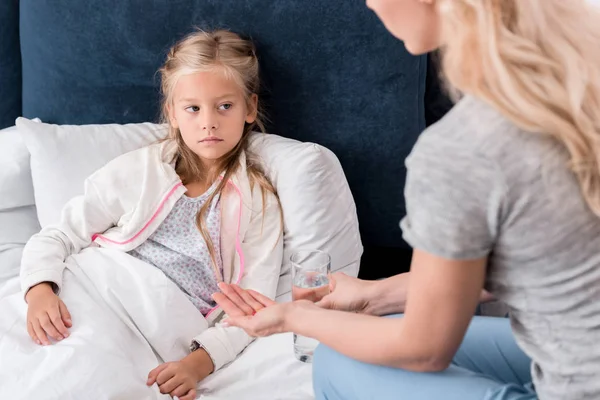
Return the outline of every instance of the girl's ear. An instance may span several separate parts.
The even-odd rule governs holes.
[[[248,100],[247,105],[248,112],[246,117],[245,120],[249,124],[254,122],[256,120],[258,112],[258,95],[253,93]]]
[[[170,125],[175,129],[179,129],[177,121],[174,115],[173,108],[171,104],[170,103],[167,107],[168,114]]]

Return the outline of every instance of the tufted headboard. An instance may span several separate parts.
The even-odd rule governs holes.
[[[18,115],[58,124],[118,123],[154,121],[158,118],[158,78],[156,71],[162,62],[166,51],[176,40],[196,27],[205,29],[228,28],[252,38],[257,44],[265,88],[261,96],[266,106],[269,132],[326,146],[338,156],[344,169],[356,202],[365,250],[361,272],[362,277],[375,278],[399,272],[410,249],[402,240],[398,223],[404,214],[403,190],[405,178],[404,160],[426,123],[424,110],[427,58],[410,56],[401,43],[391,36],[362,0],[202,0],[105,0],[101,2],[74,0],[5,0],[0,3],[0,128],[12,125]],[[383,255],[395,255],[397,262],[385,264],[378,259]]]

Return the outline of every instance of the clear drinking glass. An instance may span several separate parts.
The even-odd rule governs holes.
[[[329,293],[330,256],[325,252],[317,250],[302,250],[292,254],[290,259],[291,263],[292,279],[292,300],[309,300],[313,302],[318,302]],[[303,362],[312,362],[313,354],[315,349],[318,344],[317,340],[299,335],[294,334],[294,352],[297,359]]]

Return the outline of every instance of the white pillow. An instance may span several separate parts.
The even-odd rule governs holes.
[[[3,210],[0,210],[0,285],[10,278],[18,276],[22,251],[29,238],[39,231],[40,227],[37,218],[35,206],[25,206]]]
[[[0,286],[9,279],[18,275],[22,250],[28,239],[40,229],[35,210],[33,189],[29,159],[29,153],[16,126],[0,130]]]
[[[16,126],[0,130],[0,210],[4,210],[13,208],[26,206],[34,204],[33,186],[29,164],[29,153]]]
[[[146,123],[121,125],[117,124],[95,125],[57,125],[34,122],[25,118],[17,118],[16,125],[30,154],[30,162],[34,191],[34,196],[40,225],[44,227],[59,221],[62,208],[72,198],[83,193],[83,184],[86,178],[109,161],[120,155],[144,146],[166,136],[166,129],[161,125]]]
[[[279,193],[284,211],[285,226],[284,237],[284,262],[278,295],[288,293],[292,287],[289,272],[289,255],[300,249],[320,249],[330,253],[332,260],[332,270],[343,270],[350,275],[357,276],[362,249],[355,206],[347,181],[337,158],[332,152],[321,146],[268,134],[254,134],[250,148],[263,160],[266,172]],[[112,159],[128,151],[147,145],[166,134],[165,126],[147,123],[122,125],[54,125],[33,122],[24,118],[19,118],[16,122],[31,155],[31,167],[36,204],[40,223],[44,226],[58,221],[63,207],[69,199],[82,193],[84,179]]]
[[[291,254],[300,249],[319,249],[330,254],[332,271],[342,270],[349,275],[357,277],[363,248],[361,242],[355,203],[341,165],[333,152],[318,144],[303,142],[270,134],[255,134],[251,141],[250,149],[261,157],[268,177],[276,188],[284,210],[284,261],[281,274],[286,278],[280,281],[278,296],[291,291],[290,258]]]

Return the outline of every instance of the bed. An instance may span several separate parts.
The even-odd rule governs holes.
[[[391,270],[380,259],[392,249],[408,250],[397,224],[403,215],[404,160],[425,124],[424,98],[427,67],[427,57],[412,57],[385,29],[362,0],[303,1],[285,0],[230,1],[158,0],[105,1],[101,4],[69,0],[11,0],[0,3],[0,129],[0,161],[0,399],[65,398],[121,399],[168,398],[142,384],[150,365],[181,356],[186,350],[189,335],[203,323],[186,313],[186,305],[160,276],[124,262],[121,269],[86,268],[97,260],[107,259],[119,266],[120,255],[93,248],[69,260],[68,277],[73,308],[82,322],[71,342],[65,341],[51,350],[34,346],[24,334],[25,307],[19,285],[18,274],[21,250],[30,236],[57,219],[61,206],[71,197],[82,192],[83,178],[116,156],[145,144],[160,134],[156,72],[169,45],[194,28],[229,28],[255,40],[262,67],[270,134],[256,137],[255,143],[280,194],[285,213],[285,257],[296,249],[309,247],[327,250],[332,256],[332,270],[381,278]],[[312,399],[311,366],[294,360],[290,334],[255,340],[237,360],[200,383],[198,399]],[[152,295],[143,291],[129,293],[114,277],[135,279],[145,276],[158,288]],[[284,261],[277,300],[286,301],[290,296],[290,269]],[[169,313],[160,299],[178,304],[183,312]]]

